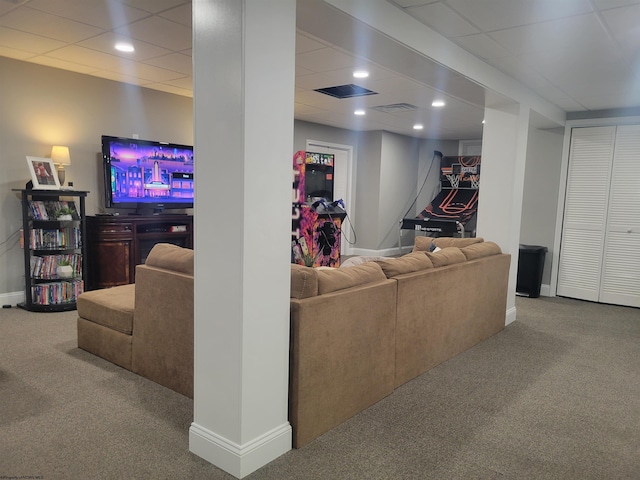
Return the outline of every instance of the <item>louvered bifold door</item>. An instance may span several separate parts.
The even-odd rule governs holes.
[[[616,127],[573,128],[571,140],[564,215],[559,265],[557,295],[593,301],[598,301],[602,269],[602,261],[609,193],[609,185]]]
[[[600,297],[600,302],[640,307],[640,126],[636,125],[617,126],[610,186],[610,193],[606,233],[603,254],[603,267]]]

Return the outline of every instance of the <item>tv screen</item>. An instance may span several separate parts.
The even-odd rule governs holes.
[[[104,166],[106,203],[106,207],[112,207],[161,210],[165,208],[192,208],[194,199],[194,159],[192,146],[154,141],[107,136],[102,136],[102,150]]]

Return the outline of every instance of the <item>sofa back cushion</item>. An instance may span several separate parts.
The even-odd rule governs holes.
[[[496,243],[489,241],[486,242],[478,243],[467,246],[461,249],[467,260],[471,260],[488,256],[500,254],[502,253],[501,249]]]
[[[440,248],[453,247],[462,248],[472,244],[481,243],[485,240],[481,237],[465,238],[443,237],[438,237],[433,240],[433,242],[436,246]]]
[[[417,251],[405,255],[398,258],[390,258],[377,261],[388,279],[398,275],[433,268],[433,264],[425,252]]]
[[[376,262],[367,262],[355,266],[343,269],[339,268],[325,269],[317,270],[318,280],[318,294],[320,295],[360,285],[379,281],[387,279],[381,267]]]
[[[426,236],[416,236],[414,242],[414,246],[412,252],[416,252],[419,251],[424,252],[428,252],[433,250],[432,245],[434,238]]]
[[[317,270],[301,265],[295,264],[291,264],[291,281],[290,298],[302,299],[319,295],[318,294],[318,279]]]
[[[193,276],[194,274],[194,252],[193,250],[166,243],[158,243],[152,249],[147,257],[145,264],[154,267],[178,272]]]
[[[455,247],[446,247],[436,252],[427,252],[425,253],[431,261],[434,267],[440,267],[453,264],[462,263],[467,261],[466,257],[459,248]]]

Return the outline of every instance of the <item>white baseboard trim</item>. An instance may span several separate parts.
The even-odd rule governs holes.
[[[515,306],[510,308],[506,311],[505,326],[507,326],[516,320],[516,308]]]
[[[239,445],[193,422],[189,431],[189,450],[209,462],[221,469],[240,479],[248,475],[277,458],[291,449],[292,443],[292,429],[288,422],[243,445]]]
[[[4,293],[0,294],[0,305],[7,305],[16,306],[17,304],[25,301],[25,295],[24,290],[20,292],[12,292]]]
[[[540,295],[541,296],[549,297],[552,295],[550,294],[551,290],[550,285],[545,284],[541,284]]]

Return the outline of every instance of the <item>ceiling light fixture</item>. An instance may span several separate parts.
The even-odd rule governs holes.
[[[441,107],[445,106],[445,102],[442,100],[435,100],[432,102],[432,106],[435,107]]]
[[[413,124],[413,129],[416,130],[421,130],[425,127],[421,124],[415,124],[414,126]]]
[[[114,48],[119,51],[121,52],[130,53],[135,51],[135,49],[133,45],[128,43],[117,43]]]
[[[369,72],[364,70],[356,70],[358,71],[354,71],[353,76],[355,78],[368,78],[369,76]]]
[[[361,109],[359,109],[354,111],[354,115],[362,116],[366,114],[365,110]]]

